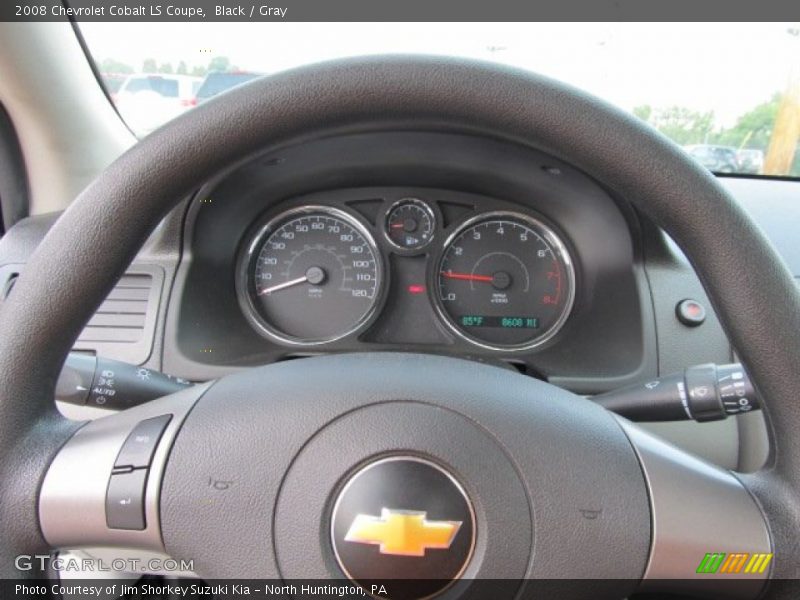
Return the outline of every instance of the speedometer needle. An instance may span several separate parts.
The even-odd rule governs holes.
[[[326,278],[326,273],[321,267],[313,266],[308,268],[305,275],[264,289],[257,293],[258,296],[267,295],[277,291],[307,282],[315,286],[322,284]]]
[[[284,282],[264,289],[258,292],[258,296],[267,295],[273,292],[277,291],[300,284],[308,281],[308,276],[303,276],[295,279]]]
[[[465,273],[460,273],[449,271],[444,271],[440,274],[447,278],[451,279],[492,283],[494,280],[494,276],[477,275]]]

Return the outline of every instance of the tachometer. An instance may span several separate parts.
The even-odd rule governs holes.
[[[364,328],[374,313],[380,294],[382,279],[382,263],[374,241],[367,230],[353,217],[340,210],[322,206],[313,206],[290,210],[274,218],[261,228],[249,244],[240,263],[238,283],[240,303],[248,320],[265,336],[290,344],[310,345],[334,341]]]
[[[476,344],[490,349],[507,350],[529,349],[542,344],[556,333],[568,317],[574,298],[574,269],[565,245],[552,230],[539,221],[526,215],[508,212],[498,212],[482,215],[463,224],[447,241],[435,275],[437,307],[447,324],[459,335]]]

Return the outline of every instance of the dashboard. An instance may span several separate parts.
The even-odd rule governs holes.
[[[379,131],[350,135],[335,135],[269,148],[214,177],[168,214],[81,334],[74,349],[151,368],[200,382],[258,365],[323,353],[405,351],[448,355],[505,366],[584,395],[600,393],[707,362],[730,363],[734,354],[691,264],[667,236],[625,202],[574,167],[538,149],[479,135],[406,131]],[[668,423],[647,425],[666,438],[721,465],[746,470],[758,467],[766,451],[763,419],[755,414],[713,423]],[[800,217],[795,181],[726,177],[719,179],[776,244],[796,276],[800,279],[800,256],[791,224]],[[23,219],[0,239],[0,302],[57,216],[57,212]],[[688,297],[707,307],[705,322],[689,327],[677,318],[675,306]],[[283,289],[263,290],[306,278]]]
[[[323,138],[266,152],[211,181],[189,203],[184,230],[184,252],[167,321],[167,336],[174,336],[173,368],[190,377],[210,366],[237,368],[324,352],[397,350],[447,354],[502,364],[541,378],[580,378],[588,388],[593,380],[635,378],[656,359],[647,349],[650,311],[646,279],[637,258],[636,217],[630,210],[578,170],[536,150],[493,139],[455,134],[386,131]]]

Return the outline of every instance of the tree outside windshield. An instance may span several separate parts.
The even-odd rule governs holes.
[[[713,172],[800,177],[800,24],[701,24],[393,23],[84,23],[79,26],[108,91],[125,122],[141,137],[170,119],[211,98],[247,81],[300,65],[347,56],[393,53],[440,54],[487,60],[531,70],[575,85],[611,102],[641,118],[683,147],[688,154]]]

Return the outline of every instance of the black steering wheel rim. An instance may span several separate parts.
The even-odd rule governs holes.
[[[707,171],[693,163],[679,148],[631,116],[595,98],[547,78],[486,63],[427,57],[383,57],[342,60],[298,69],[252,83],[201,106],[150,135],[117,160],[75,200],[38,247],[0,313],[0,468],[5,482],[0,493],[0,573],[6,573],[16,554],[46,547],[38,527],[37,492],[49,461],[77,426],[59,417],[52,401],[55,380],[73,341],[159,221],[178,201],[211,176],[267,146],[342,128],[409,127],[473,130],[528,143],[572,163],[636,206],[674,237],[695,267],[728,335],[744,361],[765,402],[772,449],[766,466],[758,473],[740,477],[765,510],[777,550],[774,577],[800,577],[800,562],[792,554],[800,521],[800,406],[794,400],[800,385],[800,297],[791,274],[761,232]]]

